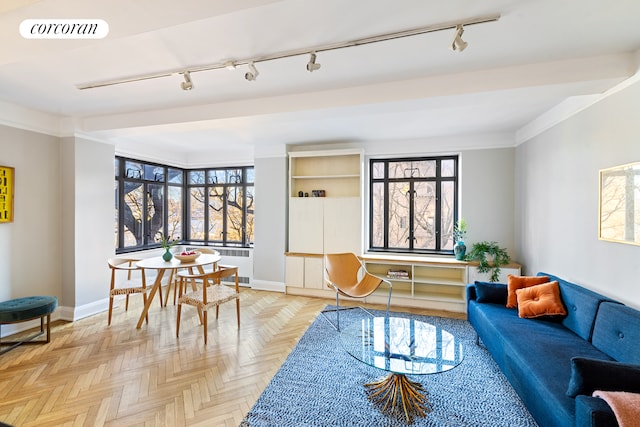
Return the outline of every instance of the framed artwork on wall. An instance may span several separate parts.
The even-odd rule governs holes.
[[[636,162],[606,169],[600,170],[600,188],[599,197],[600,201],[599,212],[599,238],[603,240],[640,245],[640,162]]]
[[[13,221],[14,201],[14,173],[15,171],[13,167],[0,166],[0,223]]]

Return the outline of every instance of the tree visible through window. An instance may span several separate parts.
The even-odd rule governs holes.
[[[371,250],[383,250],[403,252],[448,253],[453,252],[453,228],[457,212],[457,204],[458,156],[442,156],[440,157],[393,159],[371,159],[370,164],[370,230],[369,241]]]
[[[194,170],[188,172],[189,212],[189,223],[188,238],[193,241],[202,241],[225,245],[249,246],[253,242],[254,228],[254,169],[250,167],[220,168],[204,170]]]
[[[157,164],[116,157],[114,162],[115,182],[115,245],[118,252],[158,246],[162,236],[179,241],[197,241],[227,245],[251,246],[253,239],[254,205],[253,189],[254,167],[220,168],[190,171]]]

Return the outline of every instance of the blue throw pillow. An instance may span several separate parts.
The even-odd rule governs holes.
[[[622,363],[614,361],[599,360],[580,357],[573,357],[571,360],[571,377],[566,395],[574,398],[578,395],[586,395],[591,396],[595,390],[610,391],[623,391],[633,393],[640,393],[640,365]]]
[[[486,282],[475,281],[476,294],[478,303],[493,303],[506,305],[508,293],[507,285],[502,283]]]

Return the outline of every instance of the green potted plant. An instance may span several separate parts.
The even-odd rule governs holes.
[[[466,249],[465,240],[467,232],[467,223],[465,219],[461,217],[454,226],[454,238],[455,242],[454,249],[455,258],[461,261],[465,259]]]
[[[490,273],[490,282],[498,282],[501,267],[508,264],[511,260],[506,250],[506,249],[499,247],[497,242],[481,241],[473,244],[471,249],[466,256],[466,261],[478,261],[478,273]]]
[[[171,247],[172,247],[177,244],[177,242],[179,241],[168,238],[162,234],[160,234],[160,243],[162,248],[165,249],[165,253],[162,255],[163,259],[167,262],[171,260],[173,256],[171,252],[170,251]]]

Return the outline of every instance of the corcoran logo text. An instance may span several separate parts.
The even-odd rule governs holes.
[[[20,23],[19,31],[22,37],[29,39],[100,39],[106,37],[109,31],[109,25],[104,20],[98,19],[26,19]]]

